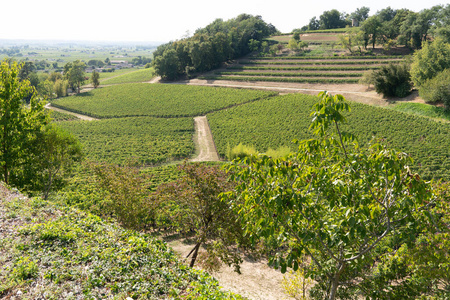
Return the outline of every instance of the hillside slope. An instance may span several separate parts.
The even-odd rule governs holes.
[[[191,269],[178,261],[173,251],[163,242],[147,235],[125,230],[117,225],[104,222],[98,217],[70,208],[56,205],[38,198],[27,198],[0,185],[0,268],[0,298],[21,297],[32,299],[42,298],[49,299],[90,299],[94,298],[109,299],[141,298],[152,299],[178,298],[185,299],[211,298],[218,299],[242,299],[241,297],[220,291],[216,280],[203,272]]]

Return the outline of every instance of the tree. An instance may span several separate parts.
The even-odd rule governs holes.
[[[65,65],[64,68],[64,73],[65,79],[67,79],[72,89],[76,89],[77,93],[80,93],[80,89],[85,80],[85,72],[86,64],[83,62],[79,60],[75,60],[74,62],[70,62]]]
[[[345,35],[339,35],[339,41],[341,45],[344,49],[348,49],[351,54],[353,54],[355,46],[358,50],[361,55],[362,51],[362,47],[364,47],[365,40],[364,39],[364,33],[361,29],[357,28],[348,28]]]
[[[48,116],[45,112],[44,107],[45,101],[38,100],[34,89],[28,80],[20,81],[19,73],[22,66],[15,62],[10,65],[4,60],[0,66],[0,166],[2,170],[0,177],[5,183],[9,183],[11,178],[14,180],[18,169],[27,159],[29,151],[27,146],[31,138],[35,136],[41,129],[45,125],[49,122]],[[30,101],[28,106],[24,106],[24,98],[31,95]]]
[[[320,21],[315,17],[313,17],[310,21],[308,25],[308,30],[318,30],[320,27]]]
[[[357,8],[355,12],[353,12],[350,16],[351,19],[355,19],[356,20],[360,23],[366,20],[369,16],[370,8],[364,6],[360,8]]]
[[[445,69],[450,68],[450,45],[440,38],[436,38],[436,40],[430,43],[425,42],[422,49],[415,52],[413,57],[413,61],[411,65],[411,77],[416,87],[420,87],[425,81],[434,77],[437,73],[442,71]]]
[[[371,39],[373,48],[375,48],[376,41],[380,33],[381,27],[381,23],[378,16],[372,16],[362,23],[361,28],[364,32],[366,36],[366,37]],[[367,46],[368,40],[367,38],[366,42],[367,41],[365,45]]]
[[[399,44],[400,43],[415,49],[421,49],[422,43],[426,41],[431,28],[436,19],[438,7],[434,7],[430,9],[425,9],[417,13],[412,12],[407,15],[404,20],[400,28]]]
[[[91,79],[91,83],[93,84],[94,88],[97,88],[100,84],[99,77],[100,79],[100,74],[96,71],[95,70],[92,72]]]
[[[159,56],[154,59],[154,64],[155,72],[160,75],[163,79],[168,80],[175,80],[180,74],[179,68],[180,68],[178,57],[176,51],[173,49],[167,49],[162,56]]]
[[[155,216],[155,207],[149,199],[149,180],[138,168],[131,166],[121,166],[105,163],[101,164],[89,163],[89,170],[94,172],[94,177],[97,187],[97,191],[103,194],[102,203],[95,204],[104,208],[102,214],[115,217],[125,228],[140,230],[148,226],[154,224]],[[91,182],[92,178],[87,180]]]
[[[235,269],[239,272],[239,264],[242,260],[236,247],[238,241],[244,246],[242,231],[236,215],[226,202],[222,201],[218,194],[232,190],[234,184],[228,180],[228,174],[216,166],[209,166],[201,164],[184,164],[178,168],[184,174],[182,178],[172,183],[162,185],[158,187],[157,196],[160,200],[162,207],[160,215],[166,215],[169,220],[169,224],[173,224],[178,231],[187,232],[194,232],[195,246],[187,257],[192,255],[190,266],[194,266],[200,247],[205,244],[209,254],[219,258],[228,265],[234,265]]]
[[[81,144],[76,137],[53,124],[49,124],[41,131],[37,134],[30,146],[31,152],[29,162],[23,167],[22,182],[21,186],[25,187],[30,191],[40,191],[46,200],[53,189],[62,187],[64,183],[64,179],[71,173],[74,163],[80,161],[82,157]]]
[[[352,135],[341,132],[341,123],[347,121],[342,113],[349,110],[349,105],[341,95],[332,96],[324,92],[320,94],[322,100],[314,105],[313,120],[310,127],[316,134],[315,138],[298,142],[298,151],[287,159],[274,159],[264,154],[232,162],[230,170],[235,172],[234,178],[239,184],[230,194],[230,202],[239,214],[246,233],[254,243],[262,241],[271,246],[269,263],[285,272],[288,267],[296,270],[305,255],[312,262],[306,274],[318,282],[311,292],[321,294],[320,299],[335,299],[339,293],[344,293],[349,286],[358,286],[358,276],[375,265],[378,256],[389,250],[377,247],[388,237],[414,236],[420,207],[432,200],[432,194],[429,187],[418,175],[411,172],[408,166],[412,161],[405,153],[389,150],[376,143],[367,149],[360,148]],[[328,132],[334,127],[334,132]]]
[[[338,10],[334,9],[329,11],[324,11],[322,15],[319,17],[320,21],[319,20],[320,25],[320,29],[327,29],[344,28],[347,24],[345,19],[341,13]]]
[[[255,52],[259,50],[261,43],[260,41],[252,39],[250,39],[249,43],[249,47],[250,51]]]
[[[288,45],[287,47],[293,51],[294,51],[298,50],[299,46],[298,44],[300,44],[293,38],[292,37],[289,41]]]
[[[54,90],[56,94],[57,97],[62,97],[67,96],[68,85],[68,81],[66,80],[61,79],[57,79],[54,84]]]

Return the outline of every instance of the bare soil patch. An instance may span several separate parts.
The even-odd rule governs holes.
[[[85,115],[80,114],[69,111],[51,106],[51,103],[49,103],[45,105],[45,108],[64,113],[68,114],[73,115],[82,120],[89,121],[98,120],[98,119]]]
[[[197,148],[199,152],[198,156],[190,160],[194,162],[205,161],[218,161],[220,160],[218,155],[216,149],[210,128],[206,116],[201,116],[194,118],[196,135],[195,143]]]
[[[256,261],[249,259],[244,259],[244,261],[241,265],[241,274],[237,274],[231,267],[226,266],[222,266],[218,272],[211,272],[210,274],[219,281],[219,284],[224,290],[233,292],[254,300],[267,300],[290,299],[294,299],[285,294],[282,284],[283,276],[280,271],[272,269],[268,266],[266,261]],[[167,242],[179,255],[183,260],[193,247],[193,245],[187,243],[182,239],[178,239]]]

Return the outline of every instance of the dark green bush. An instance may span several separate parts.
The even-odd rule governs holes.
[[[412,86],[411,81],[411,76],[409,70],[409,66],[405,64],[390,64],[386,66],[382,66],[380,70],[374,72],[373,76],[375,89],[377,93],[381,94],[385,97],[406,97],[410,92]]]

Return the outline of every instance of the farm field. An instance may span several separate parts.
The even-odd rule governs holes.
[[[147,81],[151,80],[154,76],[154,70],[153,68],[149,68],[147,69],[143,69],[133,70],[120,75],[106,78],[100,76],[101,80],[101,84],[107,84],[105,85],[113,84],[134,83],[138,83]]]
[[[219,154],[225,156],[228,147],[233,147],[241,143],[249,146],[253,146],[262,153],[270,148],[275,149],[281,146],[289,146],[292,150],[296,148],[293,139],[303,140],[311,137],[308,128],[311,122],[310,111],[311,106],[317,101],[317,97],[301,94],[291,94],[263,100],[233,108],[208,114],[208,118]],[[411,155],[415,162],[415,168],[423,177],[450,180],[450,124],[434,122],[427,118],[356,103],[351,103],[352,112],[347,115],[349,123],[342,128],[358,137],[361,144],[366,145],[374,138],[379,139],[388,147],[403,151]]]
[[[276,93],[253,90],[201,87],[188,86],[184,85],[172,85],[137,83],[135,84],[125,84],[97,89],[89,92],[74,96],[59,99],[51,103],[53,106],[84,114],[98,118],[108,118],[134,116],[175,117],[179,117],[196,116],[235,105],[253,101],[274,95]]]
[[[192,118],[180,118],[172,119],[141,117],[129,118],[112,119],[88,122],[82,121],[61,122],[60,126],[76,135],[82,143],[88,159],[95,161],[100,161],[124,165],[132,160],[142,165],[150,165],[163,163],[188,157],[194,152],[194,143],[192,139],[194,132],[194,126]]]
[[[66,63],[75,61],[76,60],[82,60],[86,62],[93,59],[104,61],[107,57],[111,60],[117,60],[131,62],[133,58],[139,56],[152,57],[152,53],[156,46],[150,46],[139,48],[133,45],[124,45],[120,46],[106,45],[85,45],[74,43],[62,43],[58,45],[43,43],[21,48],[19,53],[17,53],[11,57],[17,60],[27,59],[31,61],[40,61],[45,60],[51,63],[57,63],[59,67],[63,67]],[[9,57],[4,54],[0,54],[0,60]]]
[[[367,70],[375,70],[386,64],[393,63],[399,63],[405,60],[401,57],[391,56],[286,56],[280,55],[273,57],[256,57],[247,59],[243,59],[225,69],[216,71],[212,74],[200,76],[199,79],[208,80],[219,80],[255,82],[283,82],[306,83],[345,83],[356,84]]]

